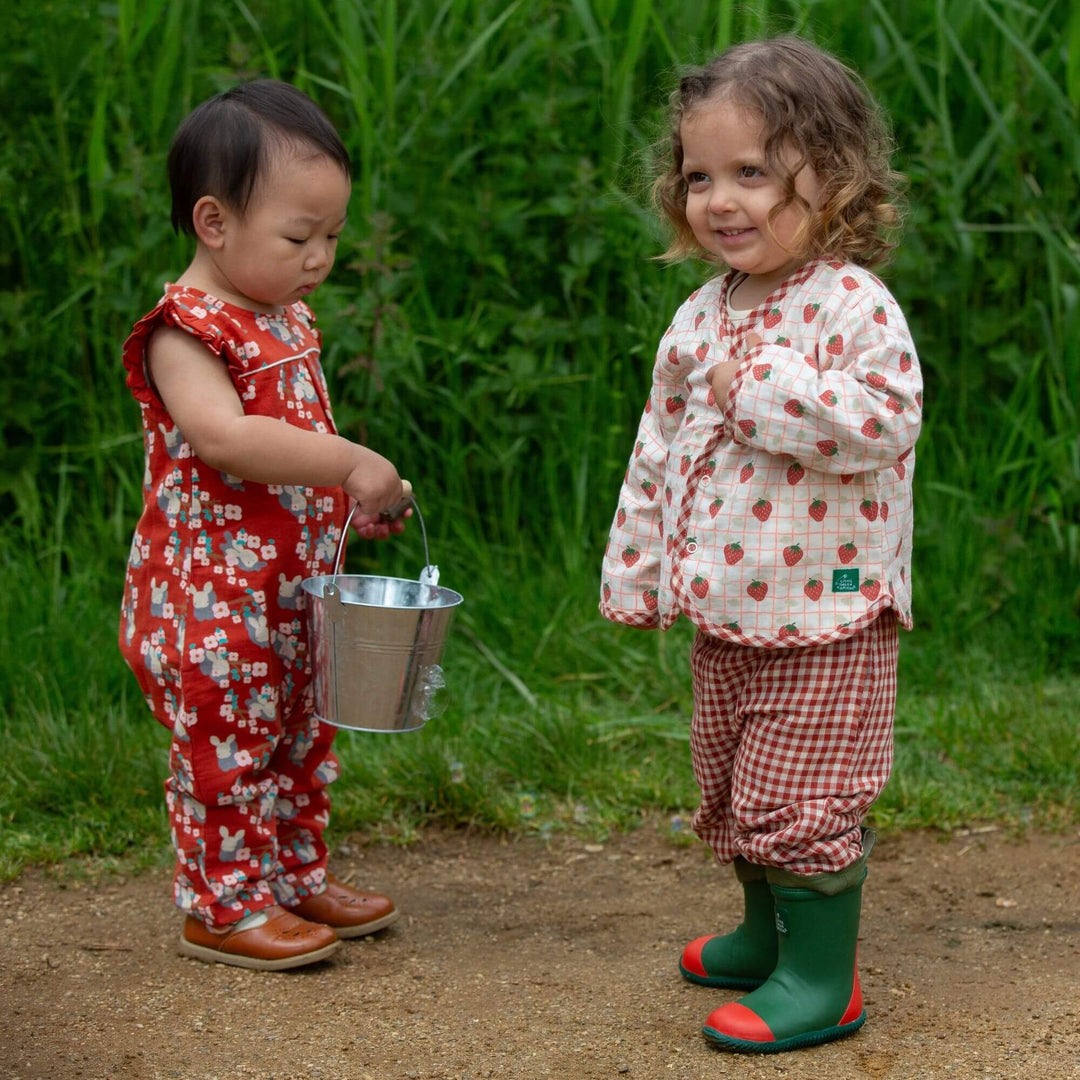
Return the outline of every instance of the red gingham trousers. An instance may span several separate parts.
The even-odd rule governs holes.
[[[735,644],[698,632],[691,650],[694,702],[690,741],[693,767],[702,798],[692,822],[696,834],[712,848],[718,862],[729,863],[738,855],[750,862],[806,874],[840,871],[862,856],[860,824],[886,784],[892,767],[892,737],[899,644],[896,617],[888,610],[861,632],[826,646],[770,649]]]

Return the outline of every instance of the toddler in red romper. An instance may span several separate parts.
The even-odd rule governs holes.
[[[173,735],[166,800],[176,854],[174,900],[187,915],[179,946],[182,955],[269,971],[295,967],[332,955],[342,938],[371,933],[394,922],[398,913],[390,898],[349,888],[329,875],[323,834],[330,814],[326,786],[337,776],[333,729],[313,717],[311,658],[306,633],[302,579],[330,572],[351,498],[357,502],[360,533],[383,539],[404,523],[382,524],[379,513],[401,501],[402,481],[387,459],[336,434],[320,363],[320,335],[303,299],[329,274],[349,197],[350,158],[332,126],[311,100],[284,82],[264,81],[239,86],[202,104],[179,127],[169,157],[174,226],[197,237],[196,257],[128,337],[123,354],[128,384],[141,407],[145,443],[144,506],[130,549],[119,643],[154,715]]]
[[[702,799],[692,825],[721,863],[733,863],[744,892],[745,920],[732,934],[697,937],[681,954],[680,972],[693,983],[754,991],[711,1012],[703,1031],[717,1046],[768,1053],[820,1043],[855,1031],[865,1020],[855,963],[862,886],[873,835],[861,823],[890,776],[899,624],[910,629],[911,480],[922,405],[920,370],[903,314],[884,284],[867,269],[889,250],[881,230],[895,219],[887,139],[878,112],[854,76],[833,58],[795,37],[739,45],[683,78],[672,100],[672,158],[654,193],[676,236],[667,258],[695,255],[729,268],[689,296],[664,335],[604,561],[601,612],[629,626],[666,629],[683,613],[699,627],[691,655],[694,699],[690,752]]]

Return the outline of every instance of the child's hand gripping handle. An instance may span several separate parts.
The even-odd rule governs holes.
[[[413,504],[411,483],[406,479],[401,479],[403,497],[396,505],[380,512],[379,517],[382,522],[389,523],[398,519]]]

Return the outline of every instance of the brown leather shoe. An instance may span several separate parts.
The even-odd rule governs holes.
[[[265,971],[278,971],[301,966],[327,958],[337,951],[341,944],[335,932],[328,926],[310,923],[275,904],[263,910],[268,919],[259,926],[241,931],[230,929],[223,933],[214,933],[195,917],[187,916],[179,945],[179,954],[208,962],[214,962]]]
[[[306,899],[289,910],[307,920],[334,928],[339,938],[353,938],[373,933],[390,925],[398,919],[399,913],[391,899],[381,894],[361,892],[339,882],[334,875],[327,873],[327,888],[322,893]]]

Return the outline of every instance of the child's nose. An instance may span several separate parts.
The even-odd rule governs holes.
[[[305,263],[307,269],[321,269],[331,264],[333,260],[333,248],[331,243],[315,243],[309,250]]]
[[[715,214],[729,212],[735,207],[734,192],[730,185],[715,182],[709,190],[709,211]]]

